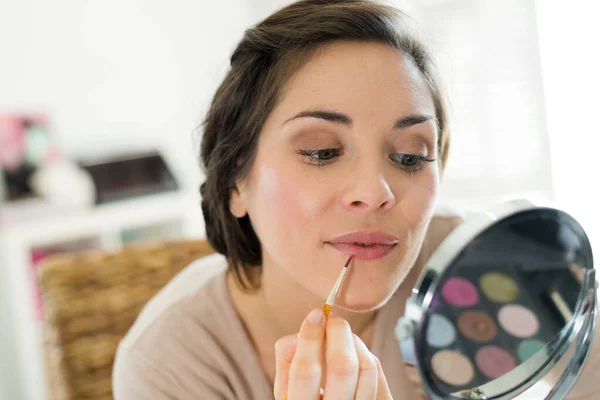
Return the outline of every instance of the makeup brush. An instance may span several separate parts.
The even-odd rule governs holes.
[[[550,285],[547,289],[547,293],[550,299],[563,319],[565,323],[569,322],[573,316],[573,314],[568,304],[564,299],[562,295],[557,291],[554,285]]]
[[[331,308],[340,289],[346,274],[348,267],[354,256],[355,255],[351,255],[345,264],[338,278],[327,299],[325,305],[323,309],[323,314],[324,312],[326,318],[329,316]]]
[[[327,319],[330,313],[331,308],[340,289],[346,274],[348,267],[354,256],[355,255],[351,255],[345,264],[338,278],[329,294],[324,307],[323,312]],[[288,395],[286,394],[283,400],[288,400]]]

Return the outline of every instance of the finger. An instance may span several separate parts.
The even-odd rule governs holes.
[[[375,362],[377,366],[378,377],[377,388],[377,393],[376,400],[393,400],[382,366],[379,360],[376,356],[373,356]]]
[[[326,324],[326,365],[325,400],[352,400],[356,391],[358,376],[358,367],[359,363],[352,333],[349,325],[347,321],[339,317],[330,317]]]
[[[276,342],[275,346],[276,366],[276,370],[274,386],[274,399],[283,399],[288,391],[288,379],[290,366],[296,351],[298,335],[291,335],[283,337]]]
[[[325,316],[321,310],[315,309],[307,316],[300,329],[296,351],[289,370],[288,389],[289,400],[304,399],[318,399],[322,373],[322,355],[325,337]]]
[[[353,334],[353,337],[359,363],[358,381],[355,396],[355,400],[373,399],[376,398],[378,379],[378,367],[374,355],[370,352],[365,344],[357,335]]]

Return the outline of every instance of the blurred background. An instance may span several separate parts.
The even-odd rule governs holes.
[[[127,243],[204,237],[198,188],[203,179],[197,160],[198,128],[212,95],[228,67],[229,57],[246,28],[288,2],[280,0],[161,1],[153,0],[53,0],[0,0],[0,399],[48,399],[47,375],[41,343],[44,314],[42,297],[36,282],[36,268],[49,255],[90,249],[117,250]],[[440,202],[475,211],[512,197],[523,197],[555,203],[577,217],[589,234],[596,255],[600,253],[600,213],[598,209],[598,102],[600,61],[596,49],[600,31],[597,21],[598,2],[533,0],[391,0],[415,18],[438,57],[450,96],[452,123],[452,147]]]

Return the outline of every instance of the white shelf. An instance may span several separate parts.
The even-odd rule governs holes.
[[[32,220],[21,223],[7,230],[0,230],[0,236],[8,236],[10,241],[26,242],[41,245],[76,239],[86,235],[95,235],[99,232],[130,228],[158,221],[182,217],[182,210],[193,211],[193,208],[200,208],[199,201],[196,205],[190,198],[176,193],[169,193],[144,198],[124,201],[102,205],[90,210],[82,210],[66,211],[61,214],[48,217],[42,220]],[[191,214],[186,218],[193,218]],[[199,222],[201,226],[202,219]]]
[[[0,314],[3,326],[0,330],[0,376],[14,376],[1,384],[0,399],[31,400],[43,400],[47,398],[42,349],[42,337],[36,313],[34,294],[33,271],[29,257],[32,248],[49,246],[89,237],[99,237],[102,248],[116,251],[121,245],[121,231],[177,221],[181,221],[181,238],[199,238],[204,236],[203,220],[198,199],[194,196],[177,193],[169,193],[102,205],[92,209],[63,211],[50,216],[17,222],[0,229]]]

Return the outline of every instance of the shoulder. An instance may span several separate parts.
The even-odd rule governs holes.
[[[123,340],[120,344],[131,347],[141,341],[145,335],[160,328],[165,321],[174,317],[187,309],[192,298],[211,297],[209,292],[215,290],[216,278],[224,274],[227,268],[227,260],[221,255],[215,253],[197,260],[186,267],[178,274],[153,297],[148,302]]]
[[[168,398],[192,395],[198,393],[220,392],[219,384],[223,380],[218,378],[219,372],[212,367],[217,363],[219,345],[216,340],[226,329],[219,323],[218,306],[226,296],[225,275],[227,263],[224,256],[214,254],[198,260],[188,266],[148,302],[134,324],[119,345],[115,361],[113,375],[113,387],[116,399],[143,398]]]
[[[435,209],[431,221],[429,228],[431,230],[429,231],[439,229],[445,227],[455,227],[466,219],[472,212],[468,210],[447,204],[439,204]]]
[[[469,214],[468,211],[459,208],[446,205],[439,205],[436,209],[430,222],[422,244],[421,253],[423,257],[429,257],[455,228],[465,221]]]

